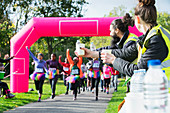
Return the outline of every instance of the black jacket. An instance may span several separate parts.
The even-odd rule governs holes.
[[[115,60],[113,64],[114,69],[118,70],[121,73],[131,76],[133,75],[133,71],[135,70],[142,69],[148,69],[147,66],[147,61],[151,59],[158,59],[162,61],[167,57],[168,53],[168,49],[162,36],[160,34],[152,37],[150,39],[144,46],[147,48],[146,52],[142,55],[140,60],[137,65],[135,64],[129,63],[131,62],[138,57],[138,53],[137,44],[132,44],[132,45],[126,48],[120,49],[114,49],[112,50],[112,54],[114,54],[117,58]],[[146,37],[147,33],[142,38],[142,39],[137,42],[138,43],[139,43],[141,46],[144,41]]]
[[[0,58],[0,62],[3,63],[7,62],[11,60],[11,58],[5,59],[5,60]]]

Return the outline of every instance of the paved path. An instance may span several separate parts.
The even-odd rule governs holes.
[[[42,102],[38,102],[27,104],[27,105],[16,108],[14,110],[10,110],[3,113],[104,113],[106,108],[107,108],[108,103],[111,99],[113,91],[114,91],[112,87],[110,90],[110,94],[102,93],[104,92],[99,92],[99,100],[97,101],[95,101],[95,95],[90,92],[82,92],[80,95],[79,93],[76,101],[73,101],[73,96],[72,94],[66,95],[63,94],[59,96],[57,96],[53,99],[51,99],[43,100]]]

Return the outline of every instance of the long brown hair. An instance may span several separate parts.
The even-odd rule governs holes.
[[[155,0],[138,0],[139,2],[135,9],[135,15],[140,17],[144,22],[148,24],[155,25],[157,24],[157,11],[155,5]]]
[[[130,15],[129,13],[125,13],[127,14],[121,19],[117,19],[113,21],[112,21],[111,25],[113,25],[114,29],[117,28],[122,32],[124,33],[125,32],[128,30],[128,26],[132,26],[133,28],[134,24],[134,21]]]

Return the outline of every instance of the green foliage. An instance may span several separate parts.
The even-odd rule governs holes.
[[[1,49],[0,50],[2,54],[2,55],[7,54],[9,54],[10,46],[10,40],[13,35],[14,27],[15,26],[7,21],[5,21],[1,24],[0,25],[0,39],[1,39],[0,43],[0,47]]]
[[[157,23],[162,25],[162,26],[170,31],[170,14],[169,14],[165,12],[159,12],[158,11],[157,16],[158,14]]]
[[[83,7],[88,4],[85,0],[3,0],[0,4],[0,13],[1,15],[0,19],[2,18],[4,22],[4,17],[7,21],[8,18],[15,22],[14,23],[14,28],[16,28],[11,31],[12,33],[16,33],[33,17],[82,17]],[[55,53],[58,55],[56,56],[61,55],[63,56],[62,61],[66,56],[66,52],[67,48],[70,49],[70,53],[73,57],[74,56],[75,44],[77,39],[79,39],[84,43],[88,42],[91,40],[89,38],[85,39],[86,38],[74,37],[76,38],[64,37],[42,37],[34,44],[33,45],[31,50],[35,55],[39,52],[43,53],[45,56],[45,60],[49,58],[51,53]],[[8,42],[4,36],[2,44],[3,43],[7,43],[8,48],[2,45],[1,43],[2,48],[7,48],[8,53],[9,51],[9,39]],[[30,65],[30,72],[32,72],[34,67]],[[10,32],[7,29],[6,30],[6,32]],[[7,37],[11,37],[14,35],[11,35]],[[2,40],[2,36],[0,34],[0,36]],[[8,33],[7,33],[5,34],[10,34]]]
[[[110,46],[110,43],[112,39],[111,37],[92,37],[90,40],[90,42],[93,42],[97,49],[98,48],[103,47]]]
[[[15,108],[19,106],[23,106],[24,105],[32,102],[36,102],[38,99],[38,95],[36,90],[34,91],[33,91],[25,93],[17,93],[13,94],[16,95],[14,98],[10,99],[6,99],[2,98],[4,97],[0,98],[0,112],[5,111],[9,109],[11,109]],[[51,92],[50,83],[49,85],[48,80],[46,80],[43,86],[43,93],[42,98],[43,100],[49,98],[51,96]],[[57,83],[56,88],[56,95],[59,95],[65,93],[65,89],[66,89],[64,85],[63,80],[59,80]],[[29,88],[31,88],[35,89],[34,86],[35,88],[34,82],[35,81],[31,80],[29,82]],[[2,80],[8,83],[9,86],[9,82],[11,81],[7,80]]]
[[[125,15],[126,11],[127,8],[125,6],[121,5],[122,6],[114,7],[113,6],[113,10],[110,11],[108,15],[106,15],[104,16],[111,17],[120,17]]]

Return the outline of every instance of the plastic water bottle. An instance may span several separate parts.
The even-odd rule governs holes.
[[[90,46],[90,50],[93,51],[97,50],[96,49],[96,48],[93,42],[91,42]]]
[[[130,83],[131,82],[130,88],[130,92],[136,92],[135,88],[136,90],[136,81],[135,80],[137,76],[138,72],[138,70],[134,70],[134,73],[132,77],[131,78],[131,79]]]
[[[85,44],[81,44],[79,39],[78,41],[77,39],[76,46],[76,51],[79,56],[80,56],[85,54],[84,50],[83,50],[79,48],[84,48],[85,46]]]
[[[168,101],[168,81],[166,76],[164,76],[164,74],[161,68],[161,61],[159,60],[149,60],[148,62],[148,66],[149,68],[147,72],[146,73],[144,80],[144,105],[147,111],[147,113],[166,113],[166,109]]]
[[[146,70],[144,69],[140,69],[138,70],[134,70],[134,73],[131,79],[130,91],[135,93],[139,93],[143,92],[143,82]]]
[[[126,106],[126,113],[145,113],[145,109],[143,105],[144,101],[143,103],[143,82],[146,70],[144,69],[140,69],[138,70],[134,70],[134,73],[131,79],[130,92],[131,93],[126,94],[125,100]]]

